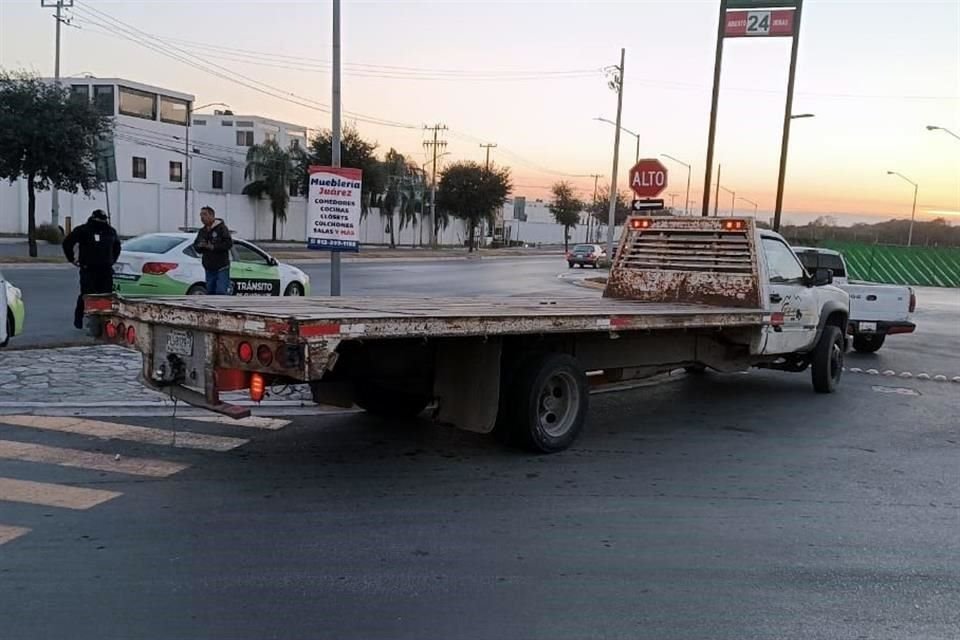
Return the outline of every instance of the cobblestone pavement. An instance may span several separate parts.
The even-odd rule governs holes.
[[[167,398],[164,394],[147,389],[137,381],[141,367],[140,353],[112,345],[99,346],[11,351],[0,351],[0,403],[59,403],[63,404],[116,403],[161,403]],[[270,395],[274,399],[310,402],[309,390],[302,386],[272,389]],[[223,395],[226,401],[247,399],[244,393]]]

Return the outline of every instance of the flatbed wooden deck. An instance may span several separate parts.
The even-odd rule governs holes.
[[[764,310],[689,304],[663,304],[587,296],[569,297],[312,297],[304,298],[190,296],[162,298],[113,298],[113,314],[134,320],[202,331],[273,336],[286,334],[308,340],[337,338],[417,338],[522,334],[670,329],[704,329],[759,326],[770,320]]]

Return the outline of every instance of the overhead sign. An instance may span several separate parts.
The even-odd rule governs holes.
[[[307,245],[309,249],[346,252],[357,252],[359,248],[359,232],[361,208],[362,178],[362,170],[354,168],[341,168],[318,166],[310,166],[309,171],[309,182],[307,212]]]
[[[636,199],[632,201],[632,210],[637,211],[663,210],[665,206],[663,199],[650,199],[644,200]]]
[[[638,199],[654,198],[664,191],[667,185],[667,169],[658,159],[641,159],[629,172],[630,189],[636,194]]]
[[[724,37],[777,37],[794,35],[794,11],[790,9],[777,9],[773,10],[728,11],[725,16]]]

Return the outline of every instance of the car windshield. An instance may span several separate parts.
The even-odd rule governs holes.
[[[152,235],[135,238],[125,242],[122,245],[123,250],[134,252],[156,254],[162,254],[169,251],[184,241],[182,237],[162,235]]]
[[[574,252],[593,252],[596,248],[592,245],[585,245],[581,244],[574,247]]]

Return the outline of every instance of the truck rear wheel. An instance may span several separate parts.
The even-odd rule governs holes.
[[[853,348],[860,353],[873,353],[879,350],[883,345],[885,341],[885,334],[856,334],[853,339]]]
[[[496,432],[508,443],[538,452],[549,453],[562,451],[574,442],[584,426],[589,402],[589,390],[586,374],[574,358],[565,354],[547,353],[531,357],[522,363],[513,376],[508,376],[501,395],[500,413]]]
[[[844,359],[844,338],[840,329],[833,325],[827,325],[824,329],[816,346],[811,356],[812,381],[815,391],[819,393],[830,393],[834,392],[842,375]]]
[[[422,413],[429,403],[431,398],[411,393],[384,388],[366,383],[359,383],[354,400],[356,405],[368,413],[381,417],[396,418],[412,418]]]

